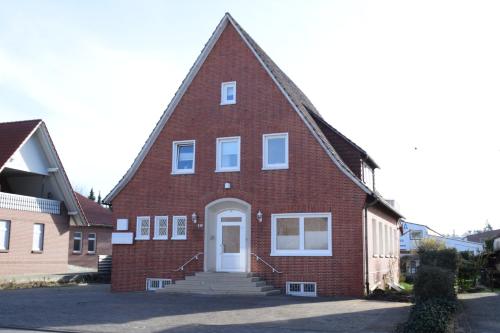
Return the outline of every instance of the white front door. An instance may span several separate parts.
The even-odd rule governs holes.
[[[237,210],[227,210],[217,214],[217,240],[216,244],[217,254],[217,271],[226,272],[244,272],[246,267],[246,240],[245,233],[246,227],[245,214]]]

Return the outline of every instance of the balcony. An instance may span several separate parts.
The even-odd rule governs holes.
[[[0,208],[16,210],[35,212],[40,213],[55,214],[59,215],[60,213],[61,202],[60,201],[20,195],[0,192]]]

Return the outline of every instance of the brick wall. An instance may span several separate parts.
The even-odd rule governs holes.
[[[252,217],[261,209],[265,220],[260,224],[253,217],[251,222],[251,250],[285,273],[281,275],[273,274],[261,263],[252,262],[252,271],[260,273],[277,287],[283,288],[286,281],[316,281],[320,294],[361,296],[363,292],[362,210],[366,198],[364,193],[337,168],[286,100],[248,48],[244,44],[230,24],[224,32],[164,128],[134,177],[113,201],[114,218],[129,218],[130,231],[135,231],[135,217],[145,215],[188,215],[198,212],[200,223],[204,223],[204,210],[206,205],[216,199],[228,197],[238,198],[252,205]],[[203,270],[203,261],[192,262],[183,274],[172,271],[200,250],[204,250],[204,229],[197,229],[190,221],[187,241],[137,241],[132,245],[117,245],[113,247],[112,290],[117,291],[144,290],[146,277],[182,278],[186,274]],[[333,257],[270,257],[270,214],[288,212],[332,212],[333,226]],[[289,132],[289,170],[262,171],[262,134]],[[215,161],[216,137],[241,136],[241,172],[215,173]],[[192,175],[171,175],[172,140],[196,139],[196,173]],[[237,104],[220,106],[220,82],[237,81]],[[231,182],[233,189],[223,190],[224,182]]]
[[[0,220],[5,220],[10,221],[10,244],[8,252],[0,253],[0,276],[5,275],[35,274],[54,273],[63,273],[67,271],[68,255],[68,239],[69,219],[67,215],[55,215],[14,210],[4,209],[0,209]],[[32,253],[33,231],[33,224],[38,223],[44,224],[44,248],[42,253]]]
[[[111,255],[112,253],[111,238],[112,228],[108,227],[100,227],[96,226],[90,227],[75,227],[73,226],[69,228],[68,257],[68,263],[70,266],[70,270],[75,271],[97,271],[98,259],[99,255]],[[74,234],[76,232],[82,232],[82,248],[80,253],[73,252]],[[94,254],[88,253],[88,237],[90,233],[96,233],[96,250]]]

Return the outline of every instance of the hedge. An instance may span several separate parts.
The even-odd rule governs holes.
[[[420,266],[417,272],[413,289],[416,303],[425,302],[431,299],[436,298],[447,301],[452,301],[456,300],[456,295],[454,286],[455,280],[455,274],[448,270],[432,266]]]
[[[407,322],[398,326],[397,333],[446,333],[456,310],[456,302],[434,298],[418,304],[413,307]]]

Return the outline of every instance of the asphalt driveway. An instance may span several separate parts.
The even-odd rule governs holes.
[[[500,332],[500,293],[484,292],[482,293],[464,294],[458,295],[464,307],[464,314],[467,320],[468,328],[472,333],[496,333]]]
[[[304,298],[281,296],[224,296],[180,295],[142,292],[128,293],[109,293],[109,285],[91,285],[87,286],[0,291],[0,331],[5,332],[20,328],[50,331],[77,332],[368,332],[373,333],[392,332],[396,324],[405,320],[409,309],[409,304],[356,299],[332,298]]]

